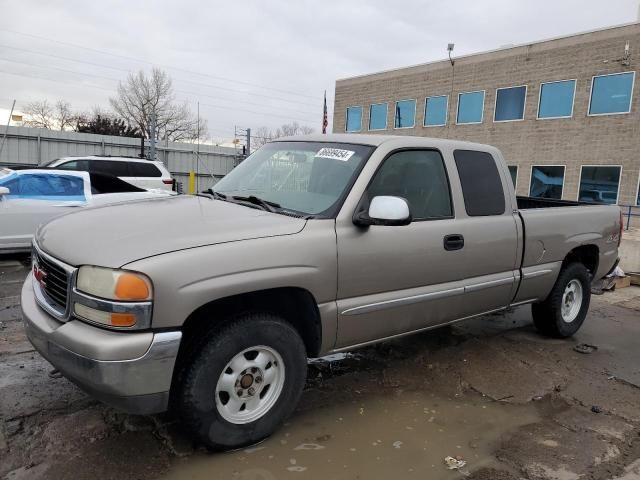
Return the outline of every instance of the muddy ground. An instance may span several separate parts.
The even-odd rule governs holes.
[[[589,318],[577,336],[568,340],[549,340],[538,335],[532,327],[528,307],[360,350],[348,357],[310,362],[307,387],[295,415],[275,436],[252,448],[224,454],[210,454],[192,443],[169,416],[141,417],[124,415],[93,401],[66,380],[50,374],[52,367],[34,351],[22,332],[18,294],[27,269],[15,260],[0,259],[0,478],[7,479],[258,479],[444,479],[640,479],[640,287],[631,287],[593,298]],[[443,458],[450,456],[467,463],[460,469],[448,470]],[[598,350],[585,354],[574,351],[576,344],[596,345]]]

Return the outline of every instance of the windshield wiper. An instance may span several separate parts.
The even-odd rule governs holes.
[[[248,196],[231,196],[232,199],[250,203],[262,207],[263,209],[272,213],[281,208],[281,205],[275,202],[270,201],[262,199],[253,195]]]
[[[227,196],[218,192],[216,192],[211,189],[206,189],[208,190],[203,191],[200,193],[196,193],[193,195],[198,196],[205,197],[211,199],[221,200],[225,201],[227,200]]]
[[[221,193],[214,191],[211,187],[208,191],[209,194],[215,199],[219,200],[223,200],[223,201],[227,200],[227,196]]]

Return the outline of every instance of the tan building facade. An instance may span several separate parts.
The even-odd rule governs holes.
[[[447,60],[336,81],[333,132],[378,133],[452,138],[495,145],[502,150],[516,183],[518,194],[555,198],[635,205],[639,204],[640,158],[640,95],[635,80],[640,58],[640,24],[629,24],[612,28],[457,58],[453,65]]]

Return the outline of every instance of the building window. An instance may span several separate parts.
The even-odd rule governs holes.
[[[514,189],[514,191],[517,187],[517,177],[518,167],[516,166],[508,166]]]
[[[383,130],[387,128],[387,110],[388,108],[387,103],[382,103],[378,104],[374,104],[370,105],[369,126],[369,130]]]
[[[622,73],[598,76],[593,77],[592,82],[589,110],[589,115],[603,115],[612,114],[629,113],[631,108],[631,103],[635,72]]]
[[[540,84],[540,90],[537,119],[570,118],[573,114],[573,107],[576,84],[576,80],[565,80]]]
[[[448,96],[444,95],[445,96],[437,96],[427,97],[425,101],[424,120],[423,124],[425,127],[430,126],[443,126],[447,124],[448,108]]]
[[[617,203],[618,199],[618,192],[621,173],[621,166],[582,166],[581,170],[578,200],[585,202],[613,204]]]
[[[404,100],[396,102],[395,108],[395,128],[412,128],[415,126],[416,100]]]
[[[357,132],[361,131],[362,127],[362,106],[351,106],[347,107],[346,118],[346,132]]]
[[[494,121],[497,122],[523,120],[524,118],[526,94],[527,90],[527,86],[514,86],[516,87],[500,88],[496,90],[496,99],[494,115]]]
[[[482,123],[483,119],[484,102],[485,92],[483,91],[477,91],[473,92],[459,93],[458,98],[457,124],[465,124]]]
[[[565,168],[564,166],[532,166],[530,188],[529,196],[538,198],[561,199],[562,197]]]

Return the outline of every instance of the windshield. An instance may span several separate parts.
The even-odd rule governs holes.
[[[16,173],[12,170],[4,168],[0,168],[0,180],[4,179],[13,174],[15,174]]]
[[[62,159],[58,158],[56,159],[50,160],[50,161],[45,163],[39,166],[43,167],[46,167],[51,166],[55,163],[60,161]]]
[[[0,171],[0,186],[8,188],[10,192],[8,197],[12,199],[28,199],[45,200],[68,201],[86,201],[84,181],[82,177],[76,176],[54,174],[32,173],[23,174],[17,173],[3,177]]]
[[[214,191],[228,196],[255,197],[277,204],[283,209],[308,215],[333,216],[364,162],[368,159],[374,148],[370,146],[323,142],[273,142],[265,145],[246,159],[213,187]]]

